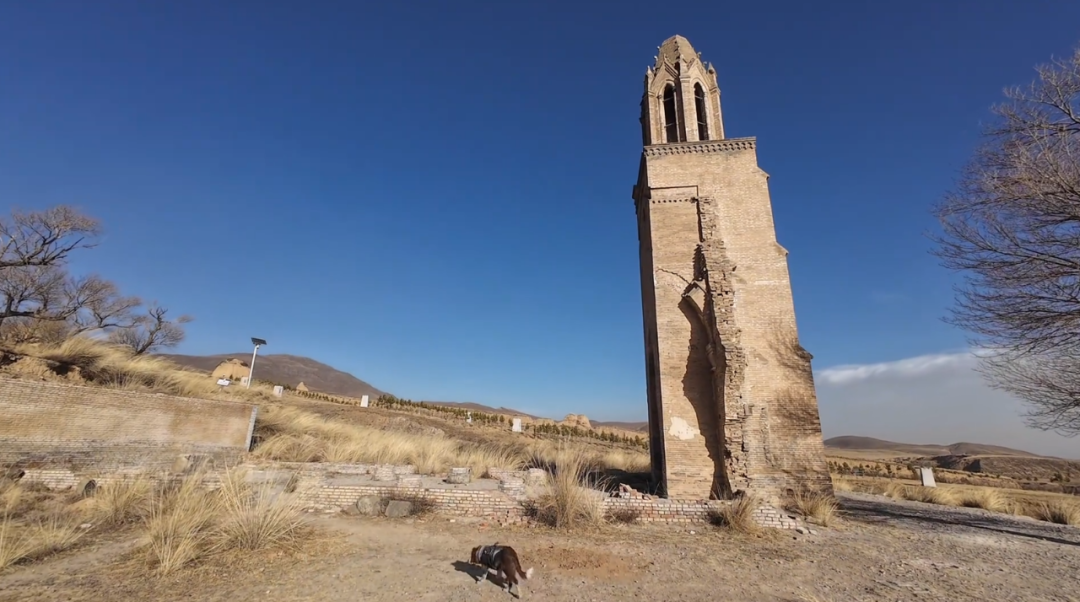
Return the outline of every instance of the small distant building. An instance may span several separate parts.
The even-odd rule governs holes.
[[[309,391],[308,387],[302,382],[301,382],[296,386],[295,390],[305,392]]]
[[[233,381],[238,381],[250,375],[250,367],[248,363],[236,358],[230,358],[221,362],[212,372],[212,377],[216,380],[224,378]]]

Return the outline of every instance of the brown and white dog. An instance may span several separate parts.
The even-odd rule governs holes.
[[[533,567],[523,571],[516,551],[509,546],[499,545],[497,542],[489,546],[478,546],[472,549],[470,563],[484,567],[484,571],[476,583],[481,584],[486,580],[489,569],[495,570],[496,574],[506,587],[508,593],[514,594],[516,589],[516,597],[521,598],[519,582],[519,576],[527,580],[531,578],[533,571]]]

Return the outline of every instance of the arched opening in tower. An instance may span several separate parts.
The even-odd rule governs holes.
[[[676,92],[674,86],[669,84],[665,87],[663,95],[663,106],[665,129],[665,142],[671,143],[683,141],[680,135],[678,104]]]
[[[708,140],[709,138],[707,119],[707,109],[704,90],[700,84],[695,84],[694,88],[695,98],[695,110],[697,119],[698,131],[698,140]]]

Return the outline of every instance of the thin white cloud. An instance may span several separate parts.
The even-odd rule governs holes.
[[[815,374],[823,429],[826,437],[841,435],[861,435],[901,442],[947,444],[964,441],[1006,446],[1032,452],[1069,458],[1080,457],[1080,439],[1072,439],[1027,427],[1022,416],[1025,407],[1020,401],[1003,392],[991,389],[975,370],[981,350],[933,354],[874,364],[837,366],[820,370]]]
[[[896,361],[862,365],[844,365],[825,369],[819,372],[816,378],[821,381],[834,385],[841,385],[874,378],[895,376],[908,377],[913,377],[926,374],[938,370],[945,370],[962,365],[973,359],[973,355],[969,352],[963,353],[950,353],[926,355]]]

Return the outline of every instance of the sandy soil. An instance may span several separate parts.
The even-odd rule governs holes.
[[[536,574],[522,586],[525,599],[561,601],[664,600],[800,601],[1070,601],[1080,599],[1080,530],[969,509],[948,508],[867,495],[841,493],[845,517],[836,527],[805,534],[771,531],[760,537],[734,535],[709,527],[611,526],[595,532],[566,535],[542,529],[502,528],[441,518],[399,521],[328,516],[312,518],[322,534],[293,551],[261,553],[255,556],[220,558],[167,579],[149,578],[131,551],[137,545],[131,534],[122,534],[42,562],[0,572],[0,600],[73,601],[89,600],[324,601],[476,601],[513,599],[490,580],[477,586],[463,561],[472,546],[496,541],[513,545]]]

